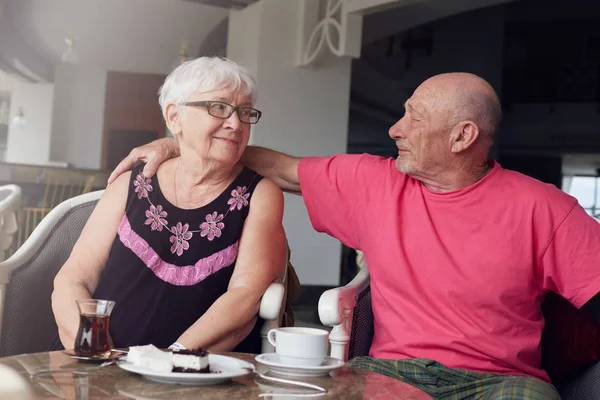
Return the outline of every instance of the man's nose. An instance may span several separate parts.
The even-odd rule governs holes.
[[[389,131],[389,135],[392,139],[397,140],[403,136],[402,133],[402,129],[401,124],[402,118],[395,123],[395,124],[390,127]]]

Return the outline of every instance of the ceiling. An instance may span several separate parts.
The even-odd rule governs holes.
[[[76,36],[76,49],[79,55],[81,65],[106,70],[154,73],[165,73],[169,72],[182,40],[187,40],[191,56],[196,55],[194,50],[199,48],[204,39],[228,14],[228,9],[188,1],[174,0],[9,0],[4,10],[5,17],[12,22],[15,31],[32,49],[55,64],[59,64],[61,55],[66,48],[65,36]]]

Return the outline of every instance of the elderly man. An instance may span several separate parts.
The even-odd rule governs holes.
[[[248,148],[241,162],[278,183],[284,190],[302,194],[314,228],[364,252],[370,270],[375,332],[369,357],[354,359],[349,365],[395,376],[428,392],[436,399],[558,399],[559,395],[540,366],[540,340],[545,321],[539,307],[547,291],[555,291],[580,308],[600,292],[598,257],[600,253],[600,225],[585,213],[576,200],[555,187],[501,167],[487,156],[502,117],[499,101],[492,87],[480,77],[464,73],[436,75],[421,84],[405,104],[406,114],[388,131],[398,148],[397,160],[365,155],[341,155],[325,158],[296,158],[263,148]],[[178,153],[175,142],[162,140],[133,151],[113,173],[114,177],[140,160],[147,161],[146,174],[153,174],[159,162]]]

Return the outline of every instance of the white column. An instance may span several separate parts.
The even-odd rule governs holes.
[[[327,55],[311,68],[296,67],[299,38],[297,33],[301,31],[302,0],[262,0],[240,11],[234,11],[230,13],[227,53],[228,57],[250,69],[258,82],[258,100],[257,107],[263,111],[263,119],[253,129],[251,144],[260,145],[298,156],[326,156],[346,152],[349,102],[351,58]],[[339,241],[313,231],[302,198],[292,195],[286,195],[284,224],[292,252],[292,261],[297,270],[302,284],[315,285],[339,285],[341,246]]]
[[[67,162],[77,168],[84,168],[97,169],[101,168],[101,156],[107,72],[101,69],[69,64],[61,64],[56,67],[54,85],[54,101],[52,125],[50,160],[60,162]]]

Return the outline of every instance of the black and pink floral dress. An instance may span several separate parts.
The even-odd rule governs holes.
[[[166,200],[161,191],[157,176],[147,180],[142,176],[140,167],[132,172],[125,214],[120,224],[105,268],[93,297],[97,299],[109,299],[116,302],[110,321],[110,331],[116,347],[150,344],[165,348],[172,344],[186,330],[197,321],[216,300],[226,292],[236,262],[243,225],[249,211],[250,200],[256,186],[263,177],[245,167],[232,183],[212,202],[198,209],[188,210],[177,208]],[[260,330],[263,321],[259,320],[251,333],[235,350],[253,353],[261,353]]]

